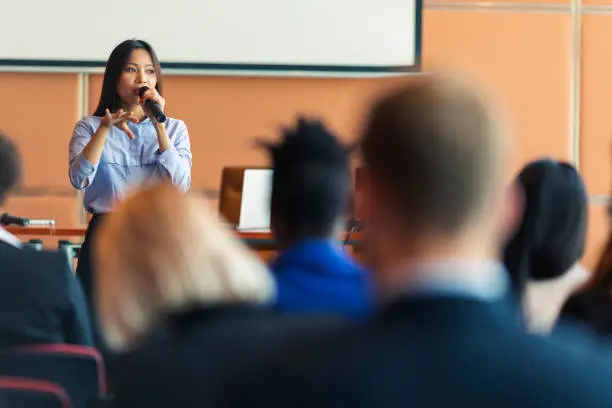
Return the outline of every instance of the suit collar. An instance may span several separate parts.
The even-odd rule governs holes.
[[[462,259],[442,259],[433,261],[410,261],[397,266],[387,273],[388,276],[403,276],[403,278],[395,280],[392,288],[383,289],[384,296],[389,302],[398,297],[436,298],[458,297],[488,301],[494,301],[503,297],[508,293],[509,281],[505,268],[498,261]]]
[[[487,330],[494,328],[502,328],[523,329],[516,300],[513,295],[509,294],[495,301],[485,301],[473,298],[457,297],[432,298],[398,297],[379,311],[377,321],[382,322],[394,322],[400,326],[413,327],[417,330],[425,326],[430,327],[435,326],[454,327],[458,330],[464,329]]]

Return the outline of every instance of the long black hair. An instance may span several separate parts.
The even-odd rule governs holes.
[[[123,42],[116,46],[110,55],[104,73],[102,89],[98,105],[93,114],[95,116],[104,116],[107,108],[113,113],[122,107],[122,101],[117,92],[117,85],[123,71],[131,56],[132,52],[136,49],[144,49],[149,53],[155,69],[157,78],[156,89],[161,96],[162,92],[162,84],[161,67],[157,56],[151,45],[142,40],[130,39]]]
[[[557,278],[569,270],[584,255],[588,218],[588,198],[585,186],[579,173],[574,167],[567,163],[544,159],[532,162],[525,166],[518,176],[517,181],[524,191],[525,201],[525,213],[519,231],[510,241],[505,248],[504,263],[510,275],[515,291],[519,298],[523,296],[524,289],[528,280],[543,280]]]

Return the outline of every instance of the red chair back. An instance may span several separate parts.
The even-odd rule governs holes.
[[[7,377],[0,377],[0,407],[17,407],[40,408],[71,408],[71,402],[63,388],[56,384],[46,381],[25,378]]]
[[[85,358],[95,362],[97,371],[100,396],[105,396],[107,393],[106,372],[103,358],[99,351],[95,348],[86,346],[69,344],[59,344],[38,344],[15,348],[11,349],[17,351],[23,351],[45,355],[49,354],[68,357],[71,356]]]
[[[14,348],[0,352],[0,376],[25,377],[40,379],[55,383],[63,387],[69,396],[75,408],[85,407],[92,402],[97,403],[106,395],[106,382],[104,366],[100,353],[93,348],[82,346],[66,344],[39,344]]]

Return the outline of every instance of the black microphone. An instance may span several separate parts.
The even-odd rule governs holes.
[[[166,116],[162,110],[160,105],[156,102],[152,100],[148,99],[144,103],[145,108],[152,114],[159,123],[162,123],[166,121]],[[138,92],[140,98],[150,88],[146,86],[142,86],[138,91]]]
[[[14,216],[7,213],[5,213],[0,216],[0,225],[16,225],[25,227],[29,225],[30,223],[29,219]]]

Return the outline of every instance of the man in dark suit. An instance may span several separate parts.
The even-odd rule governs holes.
[[[37,343],[69,343],[85,345],[91,345],[91,331],[82,290],[79,283],[75,278],[65,256],[58,252],[37,251],[29,248],[22,248],[19,240],[0,226],[0,347],[6,347]],[[9,192],[19,184],[21,177],[21,164],[19,155],[13,143],[5,136],[0,134],[0,206],[3,205]]]
[[[382,303],[379,313],[368,323],[307,348],[278,356],[263,368],[258,367],[229,389],[240,390],[226,399],[229,406],[356,407],[591,407],[612,406],[611,369],[601,354],[569,341],[528,335],[518,323],[518,312],[508,297],[508,278],[498,260],[502,243],[516,223],[520,207],[516,192],[504,184],[505,146],[495,117],[485,101],[468,87],[432,76],[421,76],[378,101],[373,108],[360,145],[368,172],[363,181],[366,216],[366,251],[374,264]]]

